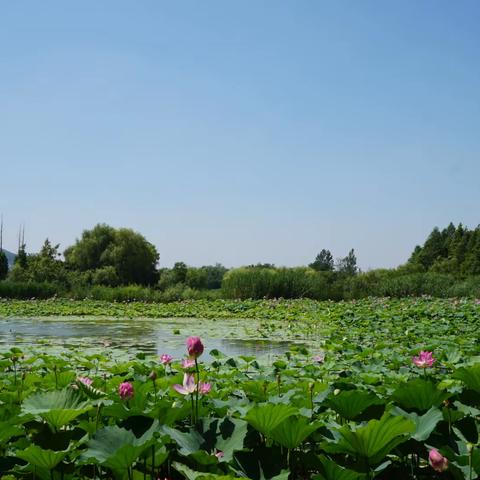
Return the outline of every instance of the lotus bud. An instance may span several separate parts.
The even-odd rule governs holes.
[[[446,470],[448,467],[448,459],[443,456],[437,449],[434,448],[430,450],[429,455],[429,463],[434,470],[438,472],[442,472]]]
[[[196,336],[189,336],[186,343],[189,356],[195,358],[195,359],[199,357],[203,352],[204,350],[204,346],[201,341],[200,337]]]

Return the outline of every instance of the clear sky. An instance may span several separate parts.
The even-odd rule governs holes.
[[[405,261],[416,244],[422,242],[435,225],[444,227],[451,221],[475,227],[480,221],[480,2],[476,0],[328,1],[311,0],[233,1],[48,1],[28,0],[0,2],[0,207],[5,219],[5,248],[15,250],[18,225],[26,223],[27,250],[37,251],[47,236],[63,249],[98,222],[135,228],[158,247],[163,267],[180,259],[194,266],[222,261],[227,267],[266,261],[285,266],[307,264],[324,247],[340,258],[354,247],[362,269],[395,266]]]

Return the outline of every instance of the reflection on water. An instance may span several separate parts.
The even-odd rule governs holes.
[[[185,355],[185,339],[190,335],[200,335],[206,346],[206,351],[217,349],[229,356],[244,355],[271,356],[283,353],[288,350],[290,342],[278,339],[261,339],[259,328],[253,320],[232,319],[218,320],[190,319],[129,319],[60,317],[58,318],[16,318],[0,319],[0,347],[6,348],[25,345],[48,345],[71,348],[107,347],[132,353],[140,351],[150,354],[168,353],[177,358]]]

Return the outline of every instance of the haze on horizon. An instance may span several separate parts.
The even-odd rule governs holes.
[[[136,229],[159,248],[161,266],[171,266],[176,260],[199,266],[219,262],[229,267],[260,262],[291,265],[308,264],[322,248],[330,249],[337,259],[354,247],[361,269],[396,266],[406,261],[416,244],[422,243],[434,226],[445,227],[451,221],[473,227],[480,223],[480,64],[478,60],[480,4],[474,0],[381,2],[267,1],[222,2],[92,1],[78,3],[28,0],[1,4],[0,15],[0,210],[4,215],[4,248],[16,252],[18,227],[26,224],[27,251],[37,251],[46,237],[66,248],[86,229],[100,222]]]

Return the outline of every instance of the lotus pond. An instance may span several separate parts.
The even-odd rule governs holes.
[[[173,304],[113,304],[89,301],[1,301],[0,310],[3,335],[0,358],[0,467],[2,478],[48,479],[107,478],[136,479],[308,479],[339,480],[452,478],[473,480],[480,476],[480,306],[476,300],[436,300],[426,298],[397,300],[375,299],[354,302],[274,301],[245,301],[185,302]],[[220,341],[239,339],[279,343],[278,355],[264,362],[243,349],[240,354]],[[48,326],[65,328],[66,343],[48,338]],[[114,339],[107,331],[116,322],[125,329],[124,341]],[[155,339],[155,323],[166,326],[162,335],[171,338],[164,344]],[[29,321],[41,329],[32,335],[43,341],[31,341],[27,333]],[[91,322],[104,326],[87,334],[82,330]],[[185,340],[195,334],[203,339],[190,339],[188,352]],[[233,335],[222,334],[226,324]],[[10,329],[18,334],[9,340]]]

